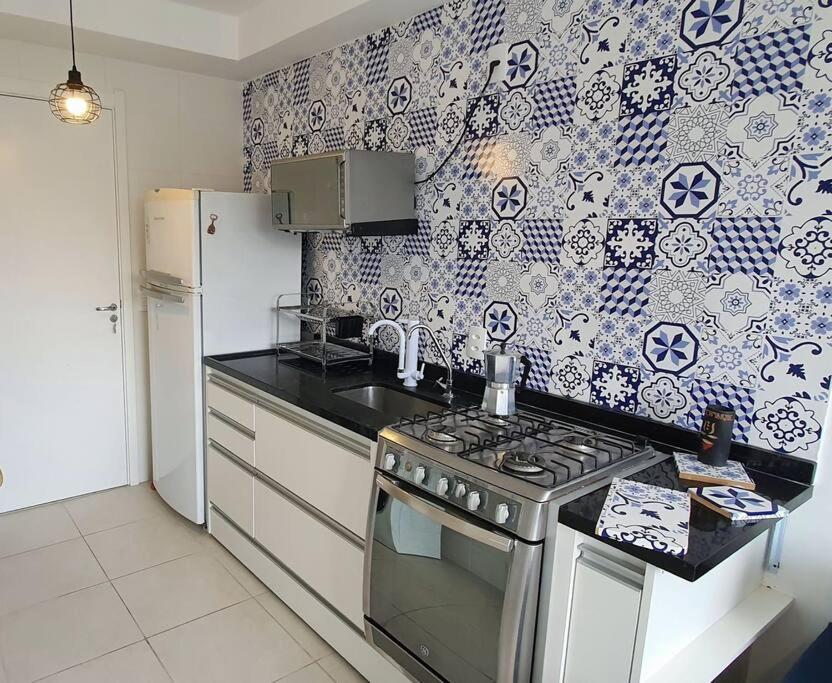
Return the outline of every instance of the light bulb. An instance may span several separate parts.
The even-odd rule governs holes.
[[[64,103],[66,110],[72,115],[78,117],[83,115],[87,112],[89,104],[85,98],[76,96],[65,97]]]

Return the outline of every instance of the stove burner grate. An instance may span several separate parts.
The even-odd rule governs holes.
[[[451,444],[462,440],[458,436],[445,430],[441,425],[439,427],[428,430],[425,435],[427,439],[435,443],[444,444]]]
[[[536,475],[544,472],[544,468],[536,464],[530,460],[523,454],[507,454],[502,461],[502,468],[514,474],[527,475]]]

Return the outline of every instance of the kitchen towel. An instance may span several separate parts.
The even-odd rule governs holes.
[[[619,478],[614,478],[596,526],[596,534],[602,537],[681,557],[686,553],[688,545],[690,506],[690,498],[687,492],[672,490]]]
[[[694,487],[688,490],[692,499],[722,515],[729,518],[733,522],[742,522],[781,518],[787,516],[787,510],[776,503],[754,492],[731,486]]]
[[[682,452],[674,452],[674,458],[680,478],[688,480],[703,482],[707,484],[728,485],[748,490],[754,490],[755,485],[740,462],[729,460],[725,466],[716,466],[708,465],[699,461],[696,455]]]

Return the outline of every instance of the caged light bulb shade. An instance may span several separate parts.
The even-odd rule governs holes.
[[[88,124],[93,122],[99,117],[101,110],[101,103],[100,98],[93,88],[83,84],[80,72],[73,68],[69,73],[67,81],[59,84],[52,90],[49,102],[52,113],[63,122],[78,124]]]

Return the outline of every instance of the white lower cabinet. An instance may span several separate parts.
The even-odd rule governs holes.
[[[369,459],[369,447],[356,444],[343,445],[348,439],[339,439],[339,434],[321,425],[311,424],[301,426],[258,406],[256,410],[257,434],[256,440],[257,468],[269,477],[361,538],[365,536],[369,501],[372,482],[372,464]],[[337,438],[343,443],[335,443]]]
[[[307,585],[357,626],[361,629],[363,622],[362,594],[363,580],[363,552],[352,543],[282,495],[261,482],[254,481],[254,538],[292,572],[301,578]]]
[[[218,508],[248,534],[253,534],[253,476],[219,451],[215,446],[209,444],[207,460],[208,476],[207,480],[208,496],[210,503]]]
[[[566,656],[565,679],[566,683],[626,683],[630,680],[639,616],[641,585],[629,575],[629,570],[617,567],[614,562],[599,555],[597,563],[592,556],[582,555],[576,562]]]

